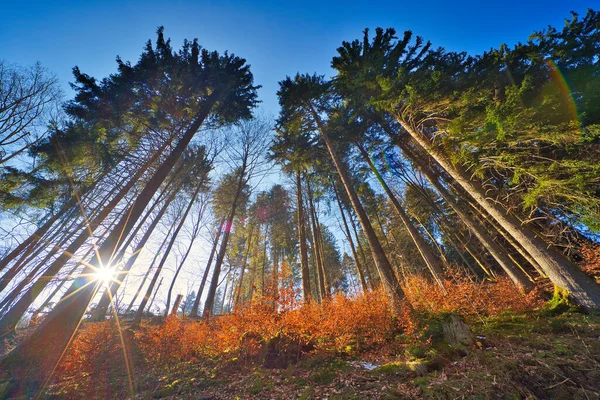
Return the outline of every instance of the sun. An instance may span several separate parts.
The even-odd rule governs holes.
[[[105,285],[111,282],[115,277],[115,272],[114,268],[108,267],[101,267],[96,270],[94,274],[96,280],[98,281],[102,281]]]

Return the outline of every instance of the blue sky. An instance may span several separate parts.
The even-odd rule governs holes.
[[[525,40],[532,31],[551,25],[560,26],[571,9],[582,14],[594,4],[589,1],[516,1],[488,2],[472,1],[453,2],[438,0],[404,2],[400,0],[371,2],[361,1],[321,1],[309,0],[290,3],[283,1],[92,1],[28,1],[0,0],[0,59],[22,65],[30,65],[38,61],[58,76],[67,98],[73,97],[67,82],[72,81],[71,68],[77,64],[84,72],[100,79],[115,70],[114,56],[119,55],[125,60],[136,61],[146,40],[154,37],[157,26],[164,25],[166,35],[172,38],[174,47],[179,47],[184,38],[198,38],[203,47],[220,51],[228,50],[248,59],[257,83],[263,85],[260,95],[263,110],[273,115],[278,111],[276,94],[278,81],[297,72],[315,72],[330,75],[329,63],[341,41],[359,38],[364,27],[395,27],[399,32],[408,29],[447,49],[479,52],[504,43],[512,44]]]
[[[571,10],[584,14],[591,1],[519,1],[485,2],[473,1],[453,2],[438,0],[404,2],[400,0],[375,2],[307,0],[291,3],[280,1],[176,1],[73,1],[31,0],[27,2],[0,0],[0,60],[27,66],[39,61],[59,78],[67,100],[74,96],[67,82],[72,81],[71,69],[77,65],[84,72],[100,79],[115,71],[115,58],[118,54],[124,60],[136,61],[146,41],[155,37],[156,28],[161,24],[177,49],[185,38],[197,38],[206,49],[223,51],[228,50],[247,59],[251,65],[257,83],[264,86],[259,93],[264,113],[275,116],[278,111],[276,93],[279,81],[298,72],[316,73],[331,75],[330,62],[342,41],[360,38],[364,27],[394,27],[400,32],[408,29],[439,46],[454,50],[476,53],[506,43],[510,45],[525,40],[532,31],[545,28],[548,24],[560,26]],[[177,291],[185,294],[190,287],[197,288],[197,263],[188,262],[178,282]],[[322,220],[334,233],[345,251],[350,251],[345,246],[335,218],[327,217]],[[209,243],[200,243],[197,251],[204,255],[209,247]],[[158,297],[166,295],[166,284]],[[139,271],[132,271],[131,282]],[[282,177],[276,176],[273,181],[280,182]],[[138,285],[130,283],[132,290]],[[151,257],[151,251],[143,257]]]

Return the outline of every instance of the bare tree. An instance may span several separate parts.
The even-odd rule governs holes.
[[[30,146],[43,139],[45,129],[41,128],[52,118],[52,111],[58,111],[57,107],[62,95],[58,85],[57,79],[38,63],[29,68],[24,68],[13,65],[0,60],[0,165],[4,164],[25,151]]]

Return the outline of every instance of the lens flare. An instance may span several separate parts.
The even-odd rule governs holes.
[[[111,267],[102,267],[97,269],[94,273],[94,277],[96,281],[100,281],[104,283],[104,284],[108,284],[115,279],[115,269]]]
[[[573,93],[564,74],[559,69],[557,65],[549,58],[546,62],[549,69],[549,75],[553,83],[556,84],[560,92],[570,118],[578,124],[578,128],[581,129],[581,120],[573,94]]]

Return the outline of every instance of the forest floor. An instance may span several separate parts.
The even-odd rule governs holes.
[[[168,367],[157,365],[133,372],[135,398],[200,399],[430,399],[488,398],[508,399],[600,399],[600,316],[592,316],[570,311],[555,316],[537,309],[523,313],[507,312],[497,316],[469,322],[476,342],[468,346],[451,346],[435,339],[420,343],[409,343],[397,338],[367,350],[344,355],[311,352],[284,368],[267,368],[261,363],[243,362],[235,358],[225,361],[217,359],[200,359],[173,364]],[[106,365],[116,371],[107,378],[90,380],[83,385],[82,372],[59,376],[46,392],[45,398],[131,398],[127,375],[117,360]]]

